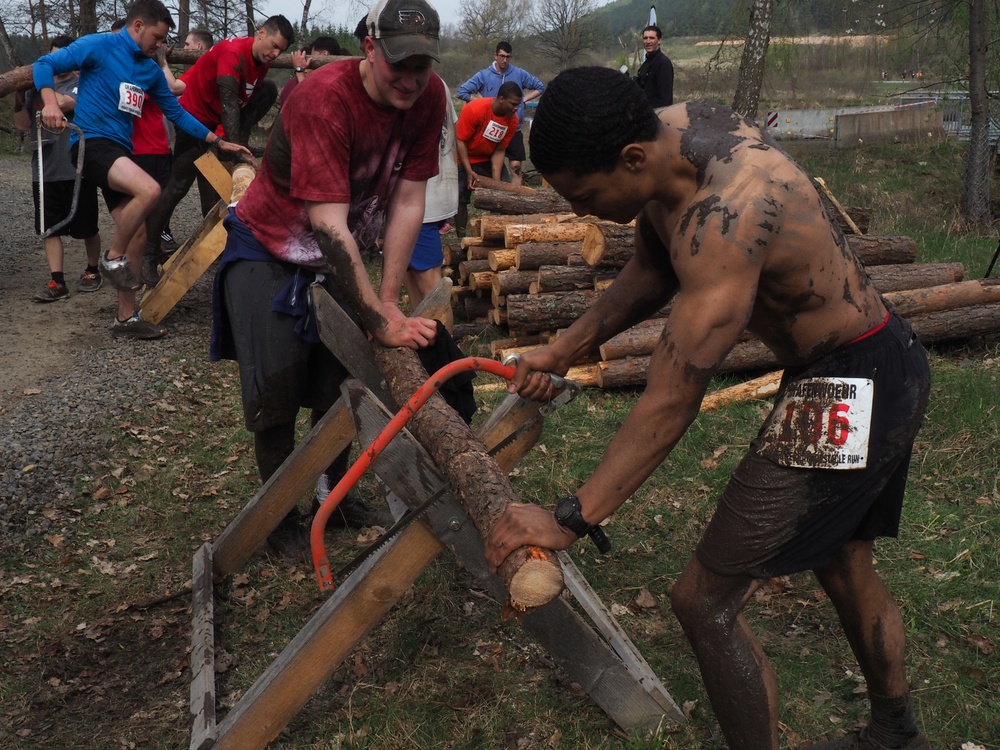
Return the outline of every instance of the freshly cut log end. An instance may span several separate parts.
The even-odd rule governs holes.
[[[513,551],[500,566],[498,573],[510,594],[510,607],[521,612],[544,605],[556,598],[562,592],[564,585],[562,570],[557,558],[550,551],[534,546],[526,546]]]

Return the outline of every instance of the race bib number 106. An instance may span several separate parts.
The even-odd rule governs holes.
[[[812,378],[794,382],[788,388],[772,413],[764,429],[761,453],[783,466],[848,470],[865,468],[867,464],[874,388],[872,380],[861,378]]]

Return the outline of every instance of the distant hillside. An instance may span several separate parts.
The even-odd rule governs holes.
[[[774,35],[797,35],[815,33],[854,34],[877,33],[888,24],[912,16],[913,8],[921,6],[920,0],[884,0],[878,4],[854,0],[797,0],[793,3],[777,3],[773,25]],[[749,2],[736,3],[732,0],[661,0],[656,3],[657,23],[666,37],[687,36],[714,36],[746,28]],[[612,37],[625,35],[645,27],[649,14],[650,0],[617,0],[594,11]],[[734,26],[734,14],[740,17]]]

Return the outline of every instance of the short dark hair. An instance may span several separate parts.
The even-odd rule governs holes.
[[[516,98],[521,99],[523,98],[523,91],[517,83],[512,81],[509,81],[502,84],[498,91],[497,96],[508,99]]]
[[[290,46],[295,40],[295,31],[288,19],[282,15],[274,15],[265,20],[261,27],[271,34],[280,33]]]
[[[169,29],[173,29],[175,24],[169,11],[160,0],[134,0],[129,6],[125,18],[125,26],[130,25],[135,19],[141,19],[144,24],[155,25],[164,21]]]
[[[568,171],[578,175],[613,171],[623,148],[630,143],[652,141],[657,137],[660,122],[643,92],[631,78],[615,70],[599,67],[582,67],[563,71],[546,88],[532,123],[529,139],[532,164],[544,175]]]
[[[74,38],[68,35],[58,35],[50,40],[50,49],[55,48],[62,49],[69,46],[74,41]]]
[[[512,48],[511,44],[507,41],[501,41],[496,45],[495,54],[498,54],[501,50],[509,54],[512,54]]]
[[[654,24],[650,24],[643,28],[642,33],[643,34],[648,31],[652,31],[656,33],[657,38],[662,39],[662,32],[660,28]]]
[[[323,50],[326,54],[335,55],[342,55],[344,52],[339,43],[335,38],[328,36],[318,36],[306,49],[307,54],[314,54],[318,50]]]
[[[123,17],[116,20],[112,23],[110,28],[112,32],[117,32],[121,31],[124,27],[126,23],[126,19]]]
[[[367,37],[369,35],[367,23],[367,13],[359,21],[354,31],[353,36],[360,42],[363,57],[364,54],[364,44]]]
[[[214,39],[212,34],[208,31],[204,29],[196,29],[188,32],[188,36],[192,36],[207,48],[211,48],[214,44]]]

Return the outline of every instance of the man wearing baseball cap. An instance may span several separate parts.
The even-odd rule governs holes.
[[[311,408],[314,424],[337,399],[346,370],[319,341],[309,305],[308,284],[319,281],[381,345],[419,349],[433,343],[438,328],[434,320],[406,317],[399,309],[400,287],[423,219],[425,182],[438,172],[439,139],[445,111],[444,85],[431,66],[440,57],[438,13],[424,0],[383,0],[369,13],[361,58],[328,63],[301,82],[274,123],[259,173],[226,220],[229,237],[216,278],[212,357],[239,360],[245,423],[254,436],[256,458],[262,481],[267,481],[294,448],[295,418],[299,407]],[[295,510],[272,535],[271,546],[292,555],[302,540],[300,522]],[[385,518],[360,500],[341,502],[344,525],[371,525]],[[374,290],[362,260],[362,251],[373,246],[384,224],[380,290]],[[340,479],[348,459],[347,451],[325,472],[331,487]]]

